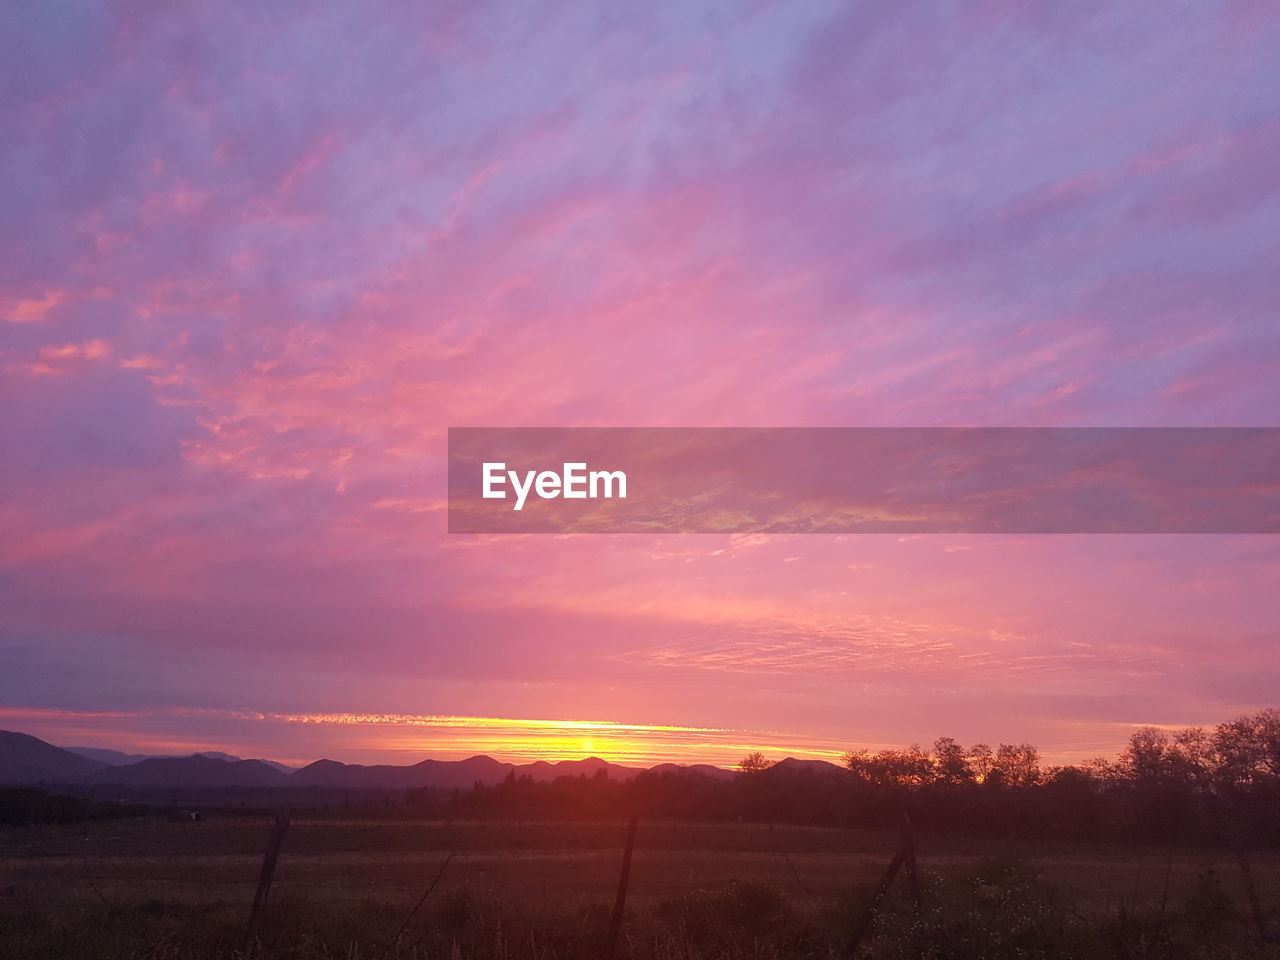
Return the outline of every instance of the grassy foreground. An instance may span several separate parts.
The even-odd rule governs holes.
[[[617,824],[368,823],[300,822],[291,826],[253,951],[258,958],[446,958],[450,960],[601,960],[620,866],[622,830]],[[1129,850],[924,837],[918,843],[924,892],[917,912],[900,877],[857,956],[885,958],[1280,958],[1280,948],[1257,936],[1233,858],[1220,851]],[[0,835],[0,951],[6,959],[231,958],[246,952],[245,929],[269,825],[244,821],[173,823],[144,820],[13,830]],[[808,828],[670,823],[641,825],[618,957],[639,958],[829,958],[845,956],[849,937],[892,853],[894,838],[868,833]],[[1271,855],[1254,858],[1255,874],[1272,923],[1280,884],[1280,860]],[[448,855],[453,855],[437,887],[406,924]]]

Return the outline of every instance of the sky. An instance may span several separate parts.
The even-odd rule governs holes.
[[[59,743],[158,753],[214,749],[287,761],[405,762],[472,755],[734,763],[746,752],[830,758],[860,746],[1029,741],[1063,762],[1116,751],[1135,725],[1208,725],[1275,702],[1280,685],[1280,541],[1268,535],[451,535],[446,532],[446,428],[471,426],[1280,426],[1280,72],[1280,11],[1270,2],[621,3],[134,3],[9,4],[0,27],[0,725]]]

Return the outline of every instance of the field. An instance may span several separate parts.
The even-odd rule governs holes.
[[[296,820],[288,829],[254,950],[258,957],[596,958],[602,955],[620,871],[625,825],[610,823],[363,822]],[[915,839],[924,891],[920,913],[912,909],[901,874],[858,955],[892,957],[1279,956],[1254,930],[1236,859],[1229,852],[1056,845],[924,836]],[[0,834],[0,927],[5,957],[230,957],[246,949],[245,927],[272,824],[266,820],[175,822],[150,819],[11,829]],[[857,831],[750,824],[667,823],[640,824],[618,957],[828,957],[844,955],[851,931],[896,848],[897,837]],[[1280,895],[1280,855],[1253,856],[1257,887],[1269,912]],[[420,910],[404,923],[451,855],[438,884]]]

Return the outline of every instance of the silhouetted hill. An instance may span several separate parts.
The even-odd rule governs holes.
[[[0,784],[72,783],[86,780],[102,768],[102,764],[54,746],[37,738],[17,732],[0,731]]]
[[[295,771],[271,761],[241,759],[226,753],[208,752],[182,757],[156,757],[90,747],[59,748],[23,733],[0,733],[0,784],[68,783],[111,784],[134,787],[247,788],[286,786],[349,789],[395,790],[417,788],[468,789],[477,783],[496,786],[512,774],[544,784],[563,777],[594,777],[602,771],[610,781],[628,782],[644,769],[611,763],[597,757],[556,762],[508,763],[483,755],[455,761],[427,759],[412,765],[358,765],[323,759]],[[682,771],[718,779],[733,778],[737,773],[706,765],[683,766],[667,763],[652,768],[656,773]],[[787,761],[782,764],[814,763],[837,769],[820,761]]]
[[[94,760],[108,766],[120,766],[135,763],[146,759],[150,759],[152,755],[130,754],[111,749],[73,746],[66,746],[59,748],[71,753]]]
[[[150,759],[170,759],[176,756],[171,754],[159,755],[130,754],[119,751],[103,748],[68,746],[60,749],[112,766],[121,766],[133,764]],[[191,755],[233,762],[239,762],[244,758],[219,751],[204,751]],[[283,773],[292,773],[295,768],[272,760],[261,759],[261,762]]]
[[[507,774],[510,767],[486,756],[479,756],[459,761],[425,760],[411,766],[346,764],[325,759],[302,768],[292,775],[290,782],[294,785],[356,789],[402,789],[428,787],[469,788],[476,782],[489,784],[500,782]]]
[[[198,755],[179,758],[151,758],[127,765],[105,768],[91,777],[92,782],[132,786],[163,787],[261,787],[286,786],[290,777],[259,760],[239,760],[234,762]]]
[[[450,789],[455,788],[467,789],[477,783],[495,785],[514,773],[517,778],[527,776],[538,782],[548,782],[564,776],[593,776],[602,769],[610,779],[626,780],[636,775],[640,770],[609,763],[599,758],[553,762],[539,761],[522,765],[506,763],[481,755],[458,761],[425,760],[411,766],[345,764],[330,760],[320,760],[297,771],[290,779],[292,785],[345,788],[398,789],[430,787]]]

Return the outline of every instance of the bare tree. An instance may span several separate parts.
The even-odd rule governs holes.
[[[1015,745],[1001,744],[997,749],[992,769],[999,771],[1005,784],[1020,786],[1033,786],[1040,780],[1040,756],[1036,747],[1028,742]]]
[[[739,764],[739,768],[741,772],[749,774],[759,773],[773,766],[774,762],[766,759],[762,752],[754,751],[747,754]]]
[[[967,760],[964,749],[951,737],[939,737],[934,744],[935,769],[936,781],[947,784],[958,784],[974,781],[974,771]]]
[[[928,783],[933,781],[935,774],[934,762],[930,756],[922,752],[917,744],[907,749],[890,749],[871,754],[866,750],[847,753],[844,758],[845,766],[862,779],[872,783],[904,785]]]
[[[985,781],[993,766],[993,752],[988,744],[982,743],[976,743],[969,748],[967,757],[969,765],[979,781]]]
[[[1124,777],[1140,783],[1157,783],[1166,778],[1172,771],[1174,758],[1170,750],[1170,739],[1164,731],[1152,726],[1146,726],[1137,729],[1131,734],[1128,745],[1118,759],[1118,765]]]

